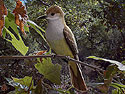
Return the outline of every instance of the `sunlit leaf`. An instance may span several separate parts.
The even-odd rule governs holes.
[[[116,88],[113,92],[112,90],[113,93],[112,94],[124,94],[125,92],[125,85],[120,84],[116,83],[112,83],[109,85],[115,88]],[[120,93],[118,93],[118,92],[119,92]]]
[[[40,31],[41,30],[41,31],[45,32],[42,28],[37,25],[37,24],[30,20],[27,21],[27,22],[32,28],[36,30],[37,33],[41,35],[45,42],[46,40]],[[40,30],[39,30],[39,29],[40,29]]]
[[[119,94],[117,89],[113,90],[112,89],[112,94]]]
[[[125,88],[125,85],[116,83],[111,83],[111,86],[115,86],[121,88]]]
[[[21,84],[22,85],[29,87],[31,85],[30,89],[31,88],[33,88],[33,84],[32,77],[26,76],[24,78],[20,78],[20,79],[12,77],[13,81]]]
[[[29,32],[29,26],[28,25],[24,25],[24,30],[28,32]]]
[[[19,38],[19,40],[17,39],[16,38],[5,26],[5,31],[6,29],[7,33],[9,33],[12,39],[11,40],[7,39],[6,40],[12,43],[13,46],[23,55],[25,55],[27,52],[29,48],[25,46],[25,45],[20,35],[18,36]]]
[[[121,63],[117,61],[113,60],[112,60],[101,58],[94,56],[90,56],[86,58],[89,58],[97,60],[101,60],[112,63],[112,64],[116,64],[117,65],[119,70],[125,71],[125,65],[124,65]]]

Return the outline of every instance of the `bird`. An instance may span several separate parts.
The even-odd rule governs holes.
[[[55,53],[55,54],[59,55],[63,55],[68,56],[77,60],[79,60],[78,54],[78,50],[76,41],[74,35],[71,30],[66,24],[64,17],[64,13],[61,7],[57,6],[58,5],[54,5],[50,7],[49,7],[46,12],[46,15],[42,16],[41,18],[43,19],[44,18],[48,20],[48,25],[45,31],[46,31],[45,34],[46,39],[50,47]],[[80,64],[78,64],[72,61],[68,61],[68,65],[71,79],[71,82],[74,87],[75,88],[80,91],[87,91],[87,87],[85,82],[81,71]]]

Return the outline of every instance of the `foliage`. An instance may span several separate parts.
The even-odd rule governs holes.
[[[123,94],[124,90],[124,85],[115,83],[112,82],[116,76],[117,75],[121,74],[124,75],[125,71],[125,67],[124,69],[125,66],[125,65],[124,65],[121,63],[117,61],[111,60],[106,59],[93,56],[90,56],[86,58],[91,59],[99,60],[112,63],[110,66],[108,66],[106,70],[105,70],[103,75],[104,79],[104,83],[98,86],[99,89],[103,92],[107,94],[108,92],[109,87],[112,86],[116,88],[115,90],[112,90],[112,94],[119,94],[117,93]],[[122,77],[119,78],[122,79]]]
[[[111,94],[124,94],[125,92],[125,85],[117,84],[118,83],[113,83],[109,86],[113,86],[115,88],[117,88],[111,92],[113,93]]]
[[[7,32],[8,33],[9,33],[12,39],[13,40],[5,39],[10,42],[11,42],[14,47],[20,52],[24,55],[27,53],[28,49],[28,47],[26,47],[21,37],[19,35],[19,40],[17,40],[15,36],[5,27],[5,29]]]
[[[23,25],[15,24],[15,19],[16,15],[11,14],[15,8],[17,8],[15,0],[4,0],[4,3],[7,8],[8,14],[3,21],[3,17],[6,13],[1,16],[4,27],[1,25],[0,29],[1,29],[3,34],[3,38],[0,38],[0,55],[29,55],[35,52],[35,51],[44,50],[48,49],[48,46],[44,37],[44,30],[47,24],[46,20],[38,20],[37,18],[45,13],[46,9],[50,6],[55,4],[61,6],[65,14],[65,19],[67,24],[73,32],[76,38],[79,50],[79,54],[80,60],[85,60],[85,57],[92,56],[98,56],[96,57],[88,57],[96,60],[87,59],[86,63],[93,64],[101,69],[105,69],[103,75],[99,75],[102,73],[85,68],[82,69],[87,71],[82,71],[85,75],[85,79],[90,89],[90,93],[95,94],[105,93],[120,94],[124,94],[125,91],[124,86],[125,83],[124,78],[125,78],[124,65],[125,38],[124,17],[125,16],[124,9],[124,0],[27,0],[23,2],[25,2],[25,6],[21,4],[22,10],[15,12],[15,14],[19,11],[18,16],[22,14],[21,19],[25,21]],[[29,91],[33,93],[40,94],[48,94],[54,92],[53,94],[61,93],[62,94],[73,94],[71,92],[72,88],[70,82],[68,71],[66,70],[67,66],[66,64],[59,60],[53,60],[53,58],[51,62],[50,58],[43,58],[39,60],[28,60],[29,64],[26,63],[26,61],[16,60],[12,60],[7,61],[1,60],[0,63],[1,67],[0,68],[0,77],[1,75],[11,78],[9,77],[13,76],[13,80],[7,82],[14,82],[18,83],[18,86],[14,84],[15,85],[10,85],[16,88],[15,93],[27,94]],[[60,65],[56,64],[52,64],[52,61],[54,61],[54,63],[58,63],[62,65],[62,71],[60,66]],[[27,33],[25,37],[20,31]],[[1,82],[0,86],[6,86]],[[3,7],[0,8],[0,14]],[[73,90],[74,94],[78,92]],[[30,20],[27,20],[27,16],[28,16]],[[60,83],[61,81],[61,85],[55,85]],[[96,82],[96,85],[91,84]],[[22,86],[27,87],[22,89]],[[23,8],[26,7],[27,11]],[[97,58],[101,56],[103,58]],[[13,66],[17,66],[14,69]],[[20,52],[18,54],[17,50]],[[60,70],[61,70],[61,74],[60,75]],[[52,70],[53,72],[49,72]],[[8,71],[13,70],[10,72]],[[16,0],[19,1],[21,0]],[[61,80],[60,78],[61,75]]]
[[[60,75],[61,66],[57,64],[54,65],[51,60],[51,58],[42,58],[42,60],[40,61],[43,61],[36,64],[35,63],[35,67],[39,72],[40,73],[44,75],[44,79],[45,78],[56,84],[59,84],[57,85],[61,84]],[[46,53],[46,55],[51,53],[49,52],[50,53]]]
[[[60,72],[61,66],[57,65],[58,64],[54,65],[52,64],[50,58],[46,58],[48,59],[43,59],[42,63],[37,63],[35,66],[35,67],[39,72],[39,73],[43,74],[45,78],[53,82],[53,83],[60,84],[61,83],[60,80]],[[56,74],[56,75],[55,76],[55,74]]]
[[[16,16],[16,19],[13,14],[9,11],[8,10],[8,14],[5,18],[5,29],[3,31],[3,36],[5,39],[6,33],[6,32],[10,35],[12,39],[10,40],[6,38],[7,41],[11,42],[14,47],[22,54],[25,55],[28,51],[28,47],[26,47],[20,35],[18,30],[17,25],[18,25],[20,24],[16,22],[19,22],[14,20],[18,20]],[[28,21],[28,24],[30,24],[43,38],[45,40],[43,36],[39,30],[40,28],[40,30],[45,31],[42,29],[37,25],[31,21]],[[27,25],[26,27],[27,24],[24,25],[19,27],[22,28],[22,32],[25,33],[24,31],[25,30],[25,31],[29,32],[29,29]],[[15,35],[13,35],[10,31],[10,28],[14,30],[13,31],[17,34],[16,36],[18,36],[18,38],[16,38]],[[18,7],[18,9],[17,12],[19,9]],[[15,15],[17,15],[16,13]],[[8,27],[9,29],[7,29]],[[39,29],[37,29],[38,27]],[[24,30],[23,29],[24,27]]]
[[[26,12],[27,11],[23,9],[25,9],[20,0],[19,0],[15,2],[17,3],[17,5],[14,11],[12,12],[16,15],[15,16],[10,12],[12,11],[8,11],[8,15],[5,18],[5,25],[3,31],[2,30],[3,26],[1,29],[1,33],[2,31],[1,35],[3,32],[3,36],[8,42],[12,43],[12,44],[16,49],[17,50],[23,55],[27,55],[25,54],[27,53],[29,48],[26,46],[25,45],[23,40],[19,32],[20,29],[25,36],[26,36],[25,30],[26,31],[30,32],[29,31],[29,27],[27,26],[28,24],[34,29],[35,29],[38,34],[40,34],[44,40],[45,41],[46,41],[43,35],[40,31],[40,30],[44,32],[46,32],[43,29],[33,22],[29,20],[27,21],[28,20],[24,17],[27,17]],[[39,72],[45,76],[45,78],[46,78],[53,82],[57,84],[60,84],[61,83],[60,78],[60,72],[61,66],[52,64],[50,58],[49,58],[46,60],[45,58],[41,64],[43,63],[43,65],[39,66],[37,66],[41,63],[37,63],[35,66],[37,70],[38,69]],[[31,89],[33,89],[33,82],[32,77],[26,76],[25,77],[21,79],[15,78],[14,77],[12,78],[14,82],[18,83],[19,84],[18,86],[14,85],[16,93],[21,93],[21,92],[25,94],[26,92],[30,92]],[[45,70],[41,70],[42,67]],[[54,70],[54,72],[51,72],[51,70]],[[22,17],[20,20],[20,16]],[[38,90],[38,88],[35,89]],[[17,27],[19,26],[20,28]],[[2,10],[4,10],[3,8]],[[22,87],[23,85],[23,89]],[[11,36],[8,36],[9,35]]]

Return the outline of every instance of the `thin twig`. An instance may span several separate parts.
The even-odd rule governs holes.
[[[40,1],[43,5],[50,6],[49,4],[41,0]]]
[[[110,15],[109,11],[106,10],[103,3],[102,4],[101,0],[96,0],[98,1],[100,5],[103,9],[104,10],[108,13],[107,14],[111,16],[111,13]]]
[[[96,70],[96,69],[102,71],[103,73],[103,70],[95,66],[85,63],[75,59],[69,57],[65,58],[69,60],[69,61],[73,61],[77,63],[82,65],[87,66]]]
[[[54,57],[59,58],[63,58],[68,60],[69,61],[74,61],[76,63],[80,64],[84,66],[87,66],[96,70],[96,69],[103,72],[103,70],[95,66],[82,62],[78,60],[76,60],[72,58],[66,56],[60,55],[37,55],[35,56],[0,56],[0,59],[27,59],[40,58],[47,58],[48,57],[53,58]]]

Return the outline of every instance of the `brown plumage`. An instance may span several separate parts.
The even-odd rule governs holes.
[[[76,67],[78,71],[77,72],[77,77],[75,74],[71,66],[69,65],[70,72],[71,76],[71,80],[74,87],[79,90],[84,91],[88,90],[87,89],[87,86],[86,85],[83,77],[81,72],[80,65],[73,62]],[[76,43],[73,37],[71,36],[73,36],[71,32],[69,32],[67,25],[64,29],[64,34],[66,41],[69,46],[69,47],[72,51],[72,53],[75,59],[78,60],[79,60],[78,53],[78,51]]]

